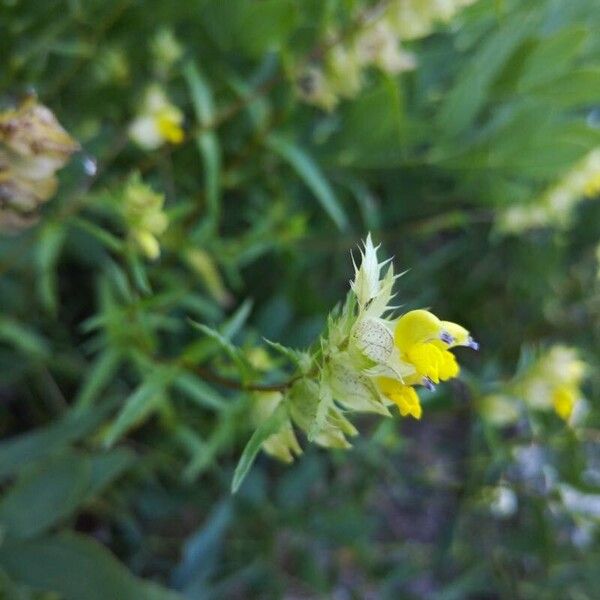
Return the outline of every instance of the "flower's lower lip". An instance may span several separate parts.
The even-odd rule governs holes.
[[[426,387],[429,391],[433,391],[435,390],[435,386],[432,380],[428,377],[424,377],[422,382],[424,387]]]

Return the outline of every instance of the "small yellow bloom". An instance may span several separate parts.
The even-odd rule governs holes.
[[[584,186],[584,195],[589,198],[592,198],[600,194],[600,171],[591,175],[589,179]]]
[[[123,196],[123,203],[121,209],[123,216],[128,226],[131,238],[145,255],[152,261],[160,256],[160,245],[158,239],[168,227],[168,217],[163,211],[164,195],[156,192],[149,186],[143,182],[138,173],[130,177],[126,185]]]
[[[553,391],[552,398],[553,406],[555,411],[559,417],[566,421],[568,421],[578,398],[578,391],[572,387],[562,385],[564,386],[559,386]]]
[[[166,107],[160,110],[155,117],[158,130],[163,137],[169,142],[173,144],[178,144],[182,142],[184,138],[184,133],[181,124],[181,114],[178,110],[174,110],[170,107]]]
[[[457,346],[468,346],[474,349],[479,347],[470,335],[467,329],[455,323],[447,321],[442,321],[427,310],[415,310],[407,313],[398,320],[394,333],[394,341],[396,346],[401,352],[402,358],[414,366],[418,374],[429,379],[435,383],[457,377],[460,369],[455,357],[448,349]]]
[[[553,410],[559,417],[573,426],[584,413],[585,402],[581,388],[588,367],[586,363],[580,359],[576,349],[560,345],[554,345],[538,358],[529,369],[517,377],[507,391],[510,395],[521,399],[533,411],[548,411]],[[495,398],[493,403],[498,404]]]
[[[143,148],[149,150],[155,149],[167,142],[174,144],[179,144],[184,140],[183,115],[179,108],[171,103],[162,88],[155,84],[147,89],[140,113],[132,123],[129,129],[129,134],[133,141]]]

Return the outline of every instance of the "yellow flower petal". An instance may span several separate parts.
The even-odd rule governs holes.
[[[554,391],[552,395],[553,406],[555,411],[559,417],[566,421],[570,418],[578,396],[577,390],[568,386],[559,386]]]
[[[452,353],[447,350],[440,350],[442,358],[441,362],[439,366],[439,376],[440,380],[445,381],[457,377],[460,371],[460,368],[453,353]]]
[[[414,310],[403,315],[398,321],[395,328],[394,337],[395,345],[399,348],[401,352],[407,353],[416,344],[420,344],[431,341],[438,338],[442,330],[441,321],[434,315],[430,312],[425,310]]]
[[[169,108],[165,108],[158,113],[156,117],[156,126],[162,137],[171,143],[178,144],[182,142],[184,138],[184,132],[181,126],[181,117],[179,111],[175,112]]]
[[[444,358],[441,350],[431,343],[419,343],[414,345],[407,351],[406,356],[411,364],[412,363],[419,374],[430,379],[435,383],[439,383],[440,377],[440,368],[444,362]]]
[[[397,405],[401,416],[412,416],[416,419],[420,419],[422,415],[422,409],[419,398],[413,387],[405,385],[398,381],[390,378],[382,377],[376,381],[381,392]]]

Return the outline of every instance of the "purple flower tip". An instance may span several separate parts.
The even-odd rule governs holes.
[[[424,387],[430,391],[434,391],[435,390],[435,386],[432,380],[428,377],[424,377],[422,382]]]

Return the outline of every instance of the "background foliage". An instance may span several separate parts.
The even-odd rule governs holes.
[[[531,363],[539,349],[558,342],[576,347],[593,368],[598,361],[598,202],[581,203],[564,225],[505,236],[495,224],[497,216],[512,205],[532,202],[600,143],[600,15],[594,0],[479,1],[428,36],[405,45],[417,56],[417,69],[395,76],[368,69],[362,91],[329,113],[301,102],[293,79],[296,67],[321,56],[329,29],[348,30],[365,4],[356,0],[244,0],[181,2],[19,0],[0,3],[0,84],[5,102],[32,87],[85,149],[61,174],[61,188],[34,228],[0,239],[0,479],[0,583],[5,598],[126,599],[207,598],[595,598],[598,588],[599,447],[598,374],[592,368],[585,389],[590,409],[582,426],[570,428],[552,415],[497,430],[479,414],[479,400]],[[321,332],[327,312],[345,295],[351,273],[350,251],[369,229],[406,275],[399,281],[403,309],[426,307],[469,326],[483,346],[478,356],[465,355],[462,382],[424,397],[424,421],[361,419],[361,437],[349,452],[310,449],[290,467],[261,456],[236,497],[228,490],[236,461],[253,429],[249,395],[212,382],[203,372],[239,377],[217,342],[191,327],[188,318],[210,325],[241,348],[254,367],[251,377],[269,383],[286,379],[285,364],[263,344],[262,337],[293,347],[304,348]],[[126,183],[134,171],[165,196],[169,227],[161,238],[161,259],[148,261],[129,243],[120,210]],[[148,83],[158,82],[185,115],[186,141],[150,152],[134,147],[126,134]],[[155,49],[160,31],[172,31],[183,52],[171,64]],[[498,505],[498,488],[510,488],[514,511]],[[86,155],[97,160],[97,171],[86,170]]]

